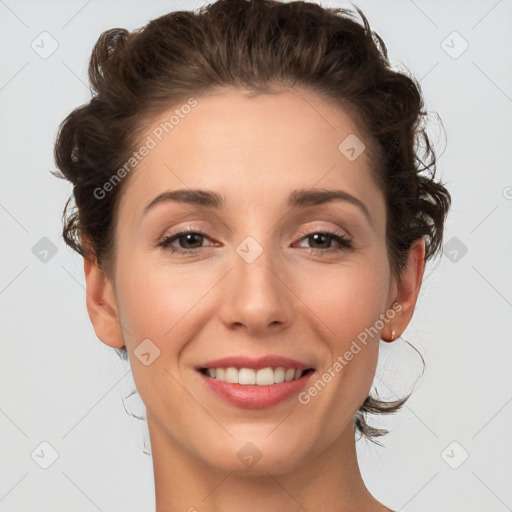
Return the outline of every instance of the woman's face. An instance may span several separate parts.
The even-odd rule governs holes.
[[[349,117],[311,93],[295,90],[252,97],[230,89],[214,95],[198,97],[196,106],[180,109],[179,105],[159,117],[140,141],[149,148],[129,178],[120,203],[116,239],[114,297],[137,388],[146,406],[152,441],[224,470],[243,470],[249,457],[261,458],[251,471],[282,471],[307,463],[340,439],[353,436],[353,417],[369,392],[377,362],[380,328],[396,297],[397,287],[391,276],[385,241],[386,211],[384,197],[371,176],[363,136]],[[295,369],[312,369],[298,381],[279,383],[284,373],[254,370],[282,366],[288,379]],[[239,373],[219,370],[215,382],[199,369],[209,366],[247,368]],[[341,198],[327,201],[306,200],[315,191],[342,191]],[[222,383],[223,378],[258,379],[259,387]],[[287,361],[257,360],[272,356],[293,359]],[[249,359],[244,361],[214,362],[229,357]],[[178,230],[187,230],[196,234],[173,237]],[[173,200],[160,195],[180,191]],[[176,109],[181,113],[165,126]],[[265,378],[279,381],[271,386]]]

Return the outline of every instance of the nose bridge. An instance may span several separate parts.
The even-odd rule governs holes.
[[[291,312],[290,296],[286,286],[281,281],[286,273],[278,254],[273,254],[271,241],[267,236],[261,243],[251,236],[247,236],[234,250],[232,262],[233,269],[229,274],[227,283],[226,298],[224,302],[223,315],[225,322],[245,325],[248,330],[255,331],[262,330],[277,323],[284,324],[289,321]]]

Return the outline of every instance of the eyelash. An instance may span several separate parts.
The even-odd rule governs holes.
[[[302,235],[301,241],[316,234],[326,235],[331,237],[331,239],[336,241],[339,245],[325,249],[309,248],[309,253],[318,254],[332,253],[340,251],[353,249],[352,241],[339,232],[325,231],[311,231],[309,232],[300,232],[299,235]],[[167,236],[156,245],[165,249],[174,254],[179,254],[183,255],[188,254],[194,254],[201,251],[202,248],[190,249],[182,249],[169,245],[181,236],[188,234],[196,234],[204,237],[209,238],[207,234],[198,229],[183,228]]]

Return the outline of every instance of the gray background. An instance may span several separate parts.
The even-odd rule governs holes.
[[[369,489],[388,506],[409,511],[512,511],[511,461],[512,377],[512,275],[511,264],[512,177],[510,152],[512,136],[512,2],[505,0],[456,1],[396,0],[384,2],[362,0],[357,3],[386,43],[394,66],[409,69],[421,82],[428,110],[438,112],[444,122],[446,138],[433,117],[431,134],[439,155],[438,171],[454,198],[446,229],[444,254],[428,267],[414,318],[403,336],[423,353],[427,366],[424,377],[416,381],[421,368],[418,356],[401,340],[383,347],[376,385],[382,396],[391,397],[416,389],[402,412],[377,424],[393,429],[381,448],[364,441],[358,443],[362,472]],[[154,511],[152,459],[143,453],[145,431],[144,423],[126,415],[122,399],[134,388],[128,366],[96,338],[86,311],[82,260],[65,246],[60,236],[62,208],[72,189],[67,182],[53,178],[53,145],[58,124],[71,110],[90,99],[86,75],[88,57],[100,32],[113,27],[135,28],[170,10],[195,8],[205,2],[145,1],[0,1],[0,104],[2,123],[0,222],[2,239],[0,285],[0,321],[2,356],[0,360],[0,511]],[[137,395],[124,400],[129,412],[143,415],[143,407]],[[351,7],[350,3],[330,1],[321,5]],[[57,43],[59,47],[50,55],[40,55]]]

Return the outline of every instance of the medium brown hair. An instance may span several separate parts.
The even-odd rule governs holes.
[[[156,116],[194,96],[211,93],[220,88],[233,87],[256,92],[267,92],[276,87],[300,87],[313,92],[349,113],[362,133],[372,159],[372,171],[385,197],[387,210],[386,243],[392,274],[398,277],[406,262],[410,247],[415,240],[424,237],[426,242],[425,260],[431,259],[441,248],[444,222],[451,202],[450,194],[435,176],[436,156],[424,126],[426,117],[420,85],[414,78],[391,68],[383,40],[370,26],[362,11],[355,7],[363,23],[348,9],[324,8],[317,4],[299,1],[284,3],[273,0],[221,0],[197,10],[172,12],[151,21],[140,29],[130,32],[119,27],[102,32],[93,50],[88,71],[93,93],[91,101],[70,113],[60,125],[55,147],[55,158],[58,168],[73,185],[74,208],[68,212],[71,196],[63,211],[63,236],[66,243],[84,257],[95,257],[107,275],[112,275],[114,238],[119,202],[129,177],[124,179],[100,200],[95,192],[127,162],[148,125]],[[369,395],[356,414],[356,428],[369,439],[385,434],[386,430],[371,427],[366,420],[366,413],[382,414],[397,411],[409,396],[393,402],[385,402]],[[127,359],[126,348],[116,349],[123,359]],[[427,165],[420,160],[422,146]]]

